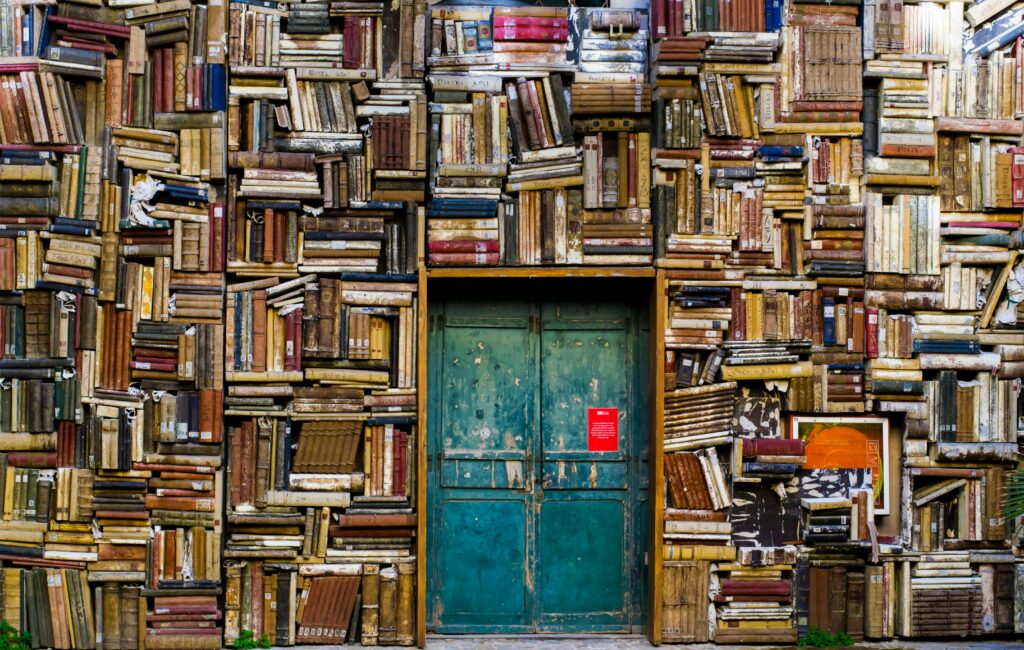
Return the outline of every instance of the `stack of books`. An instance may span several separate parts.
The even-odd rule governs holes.
[[[372,536],[353,553],[337,555],[330,530],[374,494],[414,517],[416,420],[416,275],[428,175],[436,171],[429,155],[430,123],[425,79],[426,56],[416,39],[429,32],[426,2],[416,1],[385,7],[379,3],[302,3],[285,6],[232,3],[226,53],[232,75],[229,94],[225,254],[226,288],[223,363],[226,455],[231,477],[226,486],[223,644],[232,644],[245,629],[278,645],[338,643],[412,643],[412,589],[399,598],[398,572],[411,578],[415,571],[414,537]],[[403,408],[381,412],[393,403]]]
[[[714,631],[715,643],[730,643],[793,642],[797,637],[797,631],[793,623],[793,566],[788,564],[736,562],[718,564],[715,575],[719,588],[715,597],[717,625]]]

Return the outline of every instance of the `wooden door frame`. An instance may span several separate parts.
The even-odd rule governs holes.
[[[417,355],[417,478],[416,482],[417,528],[416,551],[416,645],[422,649],[426,645],[427,609],[427,540],[428,518],[427,498],[428,388],[428,278],[522,278],[526,279],[559,278],[629,278],[647,286],[649,298],[648,456],[648,489],[647,600],[644,621],[647,639],[657,646],[661,641],[661,602],[662,598],[661,573],[662,559],[663,461],[662,444],[663,414],[661,406],[664,390],[664,330],[667,307],[667,283],[665,271],[648,268],[607,269],[598,267],[561,269],[557,268],[463,269],[429,269],[421,265],[418,272]]]

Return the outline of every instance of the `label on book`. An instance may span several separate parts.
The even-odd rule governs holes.
[[[588,451],[605,452],[618,452],[618,416],[619,412],[617,408],[589,408],[588,413]]]

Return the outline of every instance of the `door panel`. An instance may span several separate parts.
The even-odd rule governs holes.
[[[529,629],[532,604],[527,601],[525,580],[527,511],[525,499],[513,500],[479,500],[465,499],[446,501],[441,511],[442,524],[439,545],[444,554],[439,559],[440,565],[452,568],[441,582],[440,600],[443,604],[444,619],[456,626],[475,626],[471,629],[483,629],[501,621],[503,630],[510,631],[516,628]]]
[[[441,633],[481,633],[627,631],[641,618],[643,560],[642,511],[646,502],[646,444],[646,340],[635,309],[621,303],[549,302],[530,300],[473,301],[460,299],[430,306],[428,504],[430,515],[430,628]],[[618,449],[612,452],[588,452],[587,419],[589,408],[618,408]]]
[[[442,487],[516,488],[526,489],[527,433],[532,427],[534,396],[530,388],[535,371],[529,353],[528,304],[515,303],[483,304],[478,312],[465,313],[467,305],[454,302],[445,317],[445,329],[441,353],[443,380],[441,414]]]
[[[540,616],[540,630],[552,632],[584,631],[595,632],[626,631],[629,602],[628,565],[631,560],[626,550],[625,505],[621,496],[613,493],[602,496],[591,494],[583,501],[579,495],[562,492],[554,499],[545,498],[540,507],[539,533],[537,556]]]
[[[541,504],[537,546],[539,625],[543,631],[625,631],[628,627],[630,554],[626,552],[629,534],[629,454],[632,369],[625,305],[611,303],[546,303],[541,307],[541,443],[543,500]],[[588,450],[588,413],[591,408],[618,409],[618,449],[604,452]]]

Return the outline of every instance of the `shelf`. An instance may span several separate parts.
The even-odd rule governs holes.
[[[545,266],[543,267],[448,267],[427,268],[426,272],[428,277],[435,278],[524,278],[528,279],[551,278],[655,278],[655,268],[649,267]]]

